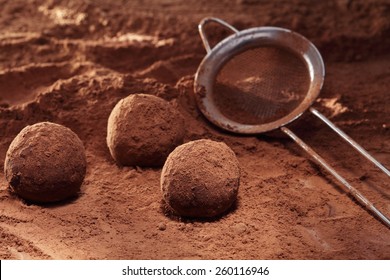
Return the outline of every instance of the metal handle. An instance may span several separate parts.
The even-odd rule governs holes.
[[[211,52],[211,48],[207,38],[207,36],[204,29],[205,24],[209,23],[210,22],[214,22],[218,23],[224,27],[228,28],[229,29],[235,33],[236,33],[240,32],[235,28],[224,21],[218,18],[210,17],[206,17],[208,18],[201,19],[203,20],[199,23],[198,28],[203,44],[207,52],[207,53]]]
[[[368,209],[383,222],[386,226],[390,228],[390,220],[381,212],[365,197],[356,189],[352,186],[339,174],[335,170],[318,154],[309,146],[289,129],[285,127],[281,127],[281,130],[286,134],[293,140],[302,148],[319,164],[334,176],[339,182],[343,184],[351,195],[360,203]]]
[[[362,147],[355,141],[335,125],[328,119],[314,108],[310,108],[310,112],[316,116],[320,119],[326,124],[355,149],[380,169],[389,177],[390,177],[390,171],[383,165],[372,156]]]

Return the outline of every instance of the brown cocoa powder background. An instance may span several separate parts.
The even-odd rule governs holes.
[[[205,54],[197,29],[198,22],[205,16],[218,16],[240,29],[258,26],[277,26],[293,29],[314,42],[324,56],[326,69],[325,83],[316,107],[387,166],[390,166],[390,55],[390,2],[385,0],[283,1],[206,1],[150,0],[105,2],[101,1],[12,1],[0,0],[0,258],[5,259],[390,259],[390,232],[387,228],[343,192],[339,184],[329,175],[316,166],[292,141],[275,133],[246,137],[225,133],[207,122],[197,109],[192,90],[194,73]],[[110,155],[105,140],[108,115],[119,100],[133,93],[153,94],[171,102],[184,115],[187,131],[184,142],[204,138],[225,142],[237,154],[242,174],[236,209],[216,220],[182,219],[167,215],[163,210],[159,168],[118,167]],[[41,121],[50,121],[64,125],[76,132],[85,145],[87,156],[87,173],[79,198],[62,203],[40,206],[26,203],[10,193],[2,170],[6,151],[13,138],[26,126]],[[289,127],[311,145],[357,188],[389,216],[390,212],[389,178],[350,148],[331,131],[310,115],[305,115]],[[215,42],[229,34],[226,30],[210,25],[211,41]]]

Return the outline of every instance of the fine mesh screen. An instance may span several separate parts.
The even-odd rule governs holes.
[[[214,103],[224,116],[232,120],[244,124],[263,124],[278,120],[290,113],[300,104],[307,94],[310,86],[310,78],[308,70],[305,63],[300,57],[288,50],[273,46],[269,47],[259,47],[250,49],[236,55],[225,64],[217,75],[213,88],[213,97]]]

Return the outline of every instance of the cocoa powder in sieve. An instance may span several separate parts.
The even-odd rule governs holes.
[[[297,54],[291,50],[277,46],[258,46],[258,47],[243,51],[235,56],[231,57],[221,69],[216,77],[213,88],[212,96],[214,103],[221,113],[229,119],[242,124],[251,124],[255,125],[264,124],[276,121],[284,117],[294,110],[303,100],[307,94],[310,84],[310,78],[305,61]]]

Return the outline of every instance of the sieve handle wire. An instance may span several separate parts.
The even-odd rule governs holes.
[[[218,23],[223,26],[229,29],[235,33],[236,33],[240,32],[235,28],[229,24],[222,20],[218,18],[210,17],[206,17],[199,23],[198,28],[203,44],[208,54],[209,53],[211,52],[211,48],[205,31],[204,28],[205,25],[210,22],[214,22]]]
[[[388,217],[387,217],[381,212],[364,196],[356,189],[352,186],[325,161],[325,160],[301,139],[289,129],[285,127],[281,127],[281,130],[286,134],[293,140],[302,148],[320,165],[330,173],[344,186],[345,186],[349,193],[360,203],[368,209],[383,222],[386,226],[390,228],[390,221]]]
[[[362,155],[365,157],[375,165],[381,170],[389,177],[390,177],[390,171],[383,165],[371,155],[362,147],[355,141],[349,136],[340,129],[322,114],[318,111],[315,109],[311,107],[310,112],[320,119],[326,124],[355,149]]]

